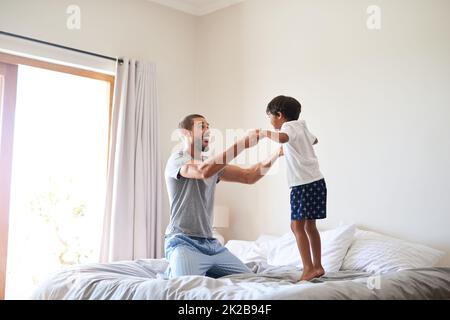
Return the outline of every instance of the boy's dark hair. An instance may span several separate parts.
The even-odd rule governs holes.
[[[204,118],[204,116],[197,114],[191,114],[187,116],[179,123],[178,128],[181,129],[192,130],[192,128],[194,124],[193,119],[198,118]]]
[[[295,99],[291,97],[281,95],[273,99],[268,105],[266,111],[267,114],[272,114],[278,116],[280,112],[286,119],[288,121],[298,120],[299,116],[301,112],[301,104]]]

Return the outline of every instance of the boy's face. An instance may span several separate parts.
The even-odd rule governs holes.
[[[284,122],[286,122],[286,120],[282,114],[280,112],[278,115],[270,114],[269,112],[268,116],[272,126],[277,130],[280,130]]]

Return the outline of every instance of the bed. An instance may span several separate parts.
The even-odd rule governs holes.
[[[439,267],[435,266],[444,253],[438,250],[358,229],[354,226],[345,226],[321,233],[323,241],[323,264],[327,272],[325,276],[311,281],[298,282],[301,267],[290,233],[279,237],[264,235],[253,241],[232,240],[225,245],[251,269],[253,273],[226,276],[218,279],[209,278],[204,276],[187,276],[169,279],[164,275],[169,263],[164,259],[147,259],[100,264],[86,264],[59,271],[49,276],[34,292],[32,299],[88,299],[103,300],[107,299],[128,300],[235,300],[346,299],[450,299],[450,267]]]

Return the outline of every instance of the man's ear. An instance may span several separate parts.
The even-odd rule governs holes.
[[[183,128],[179,128],[178,131],[181,137],[184,137],[189,138],[191,135],[191,131],[188,130]]]

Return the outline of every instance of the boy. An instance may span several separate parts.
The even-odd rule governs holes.
[[[288,183],[291,190],[290,194],[291,216],[291,229],[295,236],[303,264],[303,273],[300,279],[309,281],[314,278],[323,276],[325,272],[321,263],[321,244],[320,235],[316,227],[316,220],[326,218],[326,210],[327,190],[325,181],[319,169],[319,164],[312,145],[319,143],[316,137],[310,133],[304,120],[298,120],[301,110],[301,105],[295,98],[284,96],[278,96],[269,103],[266,110],[272,125],[276,131],[259,130],[260,138],[267,137],[276,142],[282,143],[284,155],[286,159]]]

